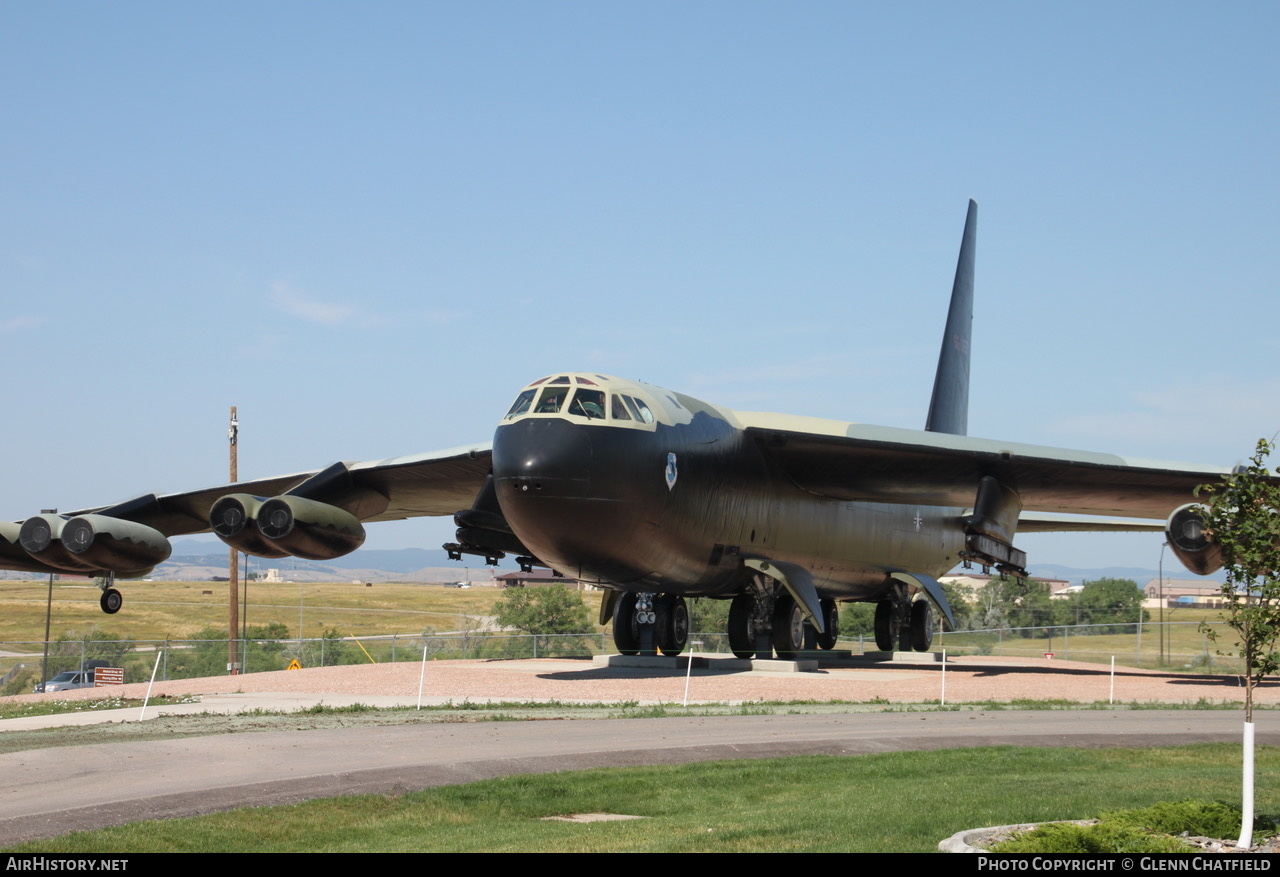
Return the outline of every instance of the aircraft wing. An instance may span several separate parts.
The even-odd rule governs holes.
[[[387,521],[419,516],[445,516],[470,506],[491,468],[491,447],[487,443],[377,461],[336,465],[328,470],[304,472],[156,497],[144,497],[137,513],[129,514],[126,505],[76,511],[70,515],[96,513],[124,517],[155,528],[168,536],[209,531],[209,507],[220,497],[234,492],[266,497],[287,493],[310,481],[317,486],[307,496],[342,508],[363,521]],[[331,481],[328,486],[316,482],[317,477],[342,467],[347,476]]]
[[[402,457],[353,464],[339,463],[319,472],[304,472],[166,495],[149,494],[115,505],[62,513],[65,517],[100,516],[141,524],[166,537],[210,531],[210,508],[219,498],[235,493],[267,498],[291,494],[341,509],[361,521],[384,521],[420,516],[452,515],[471,506],[491,469],[491,445],[485,443]],[[45,571],[46,567],[17,544],[19,523],[0,523],[0,568]]]
[[[1098,517],[1063,517],[1045,513],[1027,512],[1018,516],[1017,529],[1019,533],[1070,532],[1162,532],[1165,528],[1164,522]]]
[[[1148,460],[1113,455],[996,441],[964,436],[777,415],[736,413],[745,430],[765,454],[799,487],[815,494],[851,501],[917,504],[972,508],[979,480],[988,475],[1018,493],[1025,512],[1165,519],[1177,506],[1193,501],[1196,486],[1220,480],[1230,468]],[[1060,519],[1046,519],[1037,529],[1079,529]],[[1115,522],[1104,529],[1135,529]]]

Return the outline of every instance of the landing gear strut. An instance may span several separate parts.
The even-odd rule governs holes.
[[[687,647],[689,628],[689,614],[684,598],[677,595],[626,592],[620,597],[614,610],[613,631],[614,643],[620,654],[627,655],[654,654],[659,652],[666,656],[677,656]]]
[[[736,657],[744,659],[758,658],[770,659],[774,645],[771,635],[774,626],[775,592],[772,580],[762,575],[756,575],[745,592],[734,597],[730,606],[728,632],[731,651]]]
[[[115,614],[121,609],[123,601],[122,594],[113,587],[114,581],[114,573],[108,573],[101,581],[102,593],[100,599],[100,606],[103,612],[110,615]]]
[[[818,648],[829,650],[835,648],[839,625],[838,609],[834,600],[826,599],[821,600],[822,619],[825,630],[821,633],[806,619],[803,607],[786,591],[765,575],[757,575],[745,591],[734,597],[730,605],[728,632],[730,648],[736,657],[744,659],[770,659],[776,652],[778,659],[795,660],[800,653]]]
[[[930,648],[933,634],[933,616],[932,605],[928,599],[922,598],[912,601],[903,589],[895,588],[894,593],[876,605],[874,625],[876,645],[882,651],[911,651],[924,652]]]

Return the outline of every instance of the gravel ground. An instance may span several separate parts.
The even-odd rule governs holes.
[[[430,661],[425,668],[413,663],[358,665],[157,682],[152,693],[173,696],[244,692],[332,696],[346,703],[359,696],[416,699],[422,674],[422,693],[428,703],[556,700],[573,703],[621,702],[660,703],[684,700],[685,672],[674,665],[656,669],[595,667],[587,660]],[[1166,673],[1118,668],[1113,679],[1106,666],[1057,660],[1020,664],[1008,658],[976,657],[947,662],[944,694],[947,703],[1054,699],[1083,703],[1106,702],[1113,697],[1116,702],[1188,704],[1203,700],[1216,704],[1241,703],[1244,695],[1238,677]],[[851,660],[824,662],[818,672],[786,673],[713,669],[694,669],[689,688],[690,702],[815,701],[883,701],[899,703],[937,702],[943,694],[944,674],[940,663],[878,665]],[[110,696],[143,697],[145,684],[57,693],[58,699],[88,699]],[[1255,704],[1280,704],[1280,684],[1271,681],[1255,692]],[[11,702],[42,700],[46,695],[26,695],[2,699]]]

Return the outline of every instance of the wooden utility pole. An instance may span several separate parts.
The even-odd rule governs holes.
[[[239,627],[238,562],[238,550],[231,546],[229,568],[229,625],[228,648],[228,672],[233,675],[238,674],[238,642],[236,636]],[[230,483],[238,482],[238,422],[236,406],[231,406],[228,432],[229,444]]]

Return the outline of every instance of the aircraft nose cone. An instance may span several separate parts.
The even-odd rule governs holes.
[[[599,504],[592,499],[593,428],[551,418],[533,418],[501,426],[495,433],[493,453],[494,479],[498,500],[508,524],[532,554],[551,567],[571,575],[580,575],[585,564],[590,566],[600,547]]]
[[[493,452],[494,477],[501,503],[504,496],[512,499],[541,497],[586,498],[590,493],[592,454],[590,428],[555,419],[530,419],[506,425],[496,431]]]

